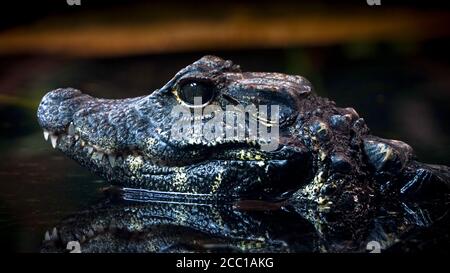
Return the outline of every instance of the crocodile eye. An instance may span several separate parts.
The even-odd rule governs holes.
[[[196,81],[189,81],[179,85],[177,92],[178,96],[182,101],[188,105],[193,106],[203,106],[209,103],[213,98],[215,93],[215,89],[213,84],[208,82]],[[201,97],[201,102],[200,100]]]

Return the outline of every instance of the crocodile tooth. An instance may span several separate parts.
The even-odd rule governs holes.
[[[51,239],[54,240],[56,240],[58,237],[58,235],[56,227],[54,227],[52,231]]]
[[[69,127],[68,128],[68,135],[73,136],[75,133],[75,129],[73,123],[70,123]]]
[[[74,138],[75,136],[75,140],[78,140],[79,139],[79,135],[75,134]]]
[[[120,155],[116,157],[116,161],[122,162],[121,161],[123,162],[124,161],[123,156]]]
[[[108,154],[108,159],[112,168],[113,166],[114,168],[116,160],[116,156],[112,154]]]
[[[50,241],[51,239],[49,231],[46,231],[44,238],[45,241]]]
[[[58,136],[52,134],[50,135],[51,143],[53,148],[56,148],[58,137]]]
[[[91,229],[89,229],[86,235],[87,235],[88,238],[91,238],[95,236],[95,234],[93,230]]]
[[[109,153],[109,152],[108,150],[101,147],[97,145],[92,145],[96,151],[97,151],[101,152],[105,154]]]
[[[97,152],[93,152],[92,158],[94,159],[101,160],[103,159],[103,155],[105,155],[101,152],[95,151]]]
[[[91,146],[87,146],[87,150],[89,155],[93,152],[94,148]]]
[[[43,134],[44,136],[44,138],[47,142],[50,133],[48,131],[44,130]]]

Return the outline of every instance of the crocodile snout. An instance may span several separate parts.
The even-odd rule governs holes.
[[[74,113],[79,109],[82,104],[89,96],[85,95],[79,90],[71,88],[61,88],[49,92],[44,96],[38,108],[37,115],[39,123],[44,130],[57,133],[65,131],[68,127],[73,118]]]

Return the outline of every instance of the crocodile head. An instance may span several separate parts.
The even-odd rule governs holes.
[[[37,116],[46,138],[50,138],[52,146],[104,178],[114,185],[130,188],[138,188],[156,191],[234,197],[250,196],[269,197],[281,196],[294,190],[311,176],[311,154],[295,136],[300,110],[311,93],[311,85],[304,77],[272,73],[241,72],[238,66],[214,56],[206,56],[181,70],[161,88],[146,96],[116,100],[95,98],[72,88],[57,89],[46,94],[39,105]],[[207,127],[215,117],[216,121],[232,120],[227,117],[236,118],[231,127],[226,121],[221,135],[216,127]],[[257,113],[244,113],[244,122],[239,122],[237,111],[225,112],[231,105],[235,109],[256,109]],[[279,134],[274,138],[269,139],[257,134],[250,136],[253,124],[257,124],[257,130]],[[205,127],[214,133],[212,138],[205,135]],[[244,130],[244,136],[237,134],[239,128]],[[230,127],[235,134],[225,134]],[[261,109],[268,110],[266,114],[262,113]],[[180,124],[189,125],[180,129]],[[191,124],[193,129],[188,131]]]

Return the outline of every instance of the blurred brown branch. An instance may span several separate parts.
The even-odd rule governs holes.
[[[289,10],[284,14],[269,14],[265,16],[259,16],[252,13],[225,9],[220,16],[192,17],[160,16],[156,19],[149,15],[152,20],[144,20],[137,23],[128,23],[123,20],[132,15],[123,14],[117,22],[88,20],[80,24],[83,20],[79,15],[71,18],[64,17],[33,25],[7,30],[0,33],[0,54],[35,53],[53,53],[75,56],[104,56],[214,49],[282,47],[300,45],[328,45],[360,40],[366,41],[411,39],[416,40],[447,36],[450,32],[450,13],[410,10],[377,10],[365,8],[354,12],[347,11],[343,12],[323,13]],[[72,25],[72,21],[79,23]]]

